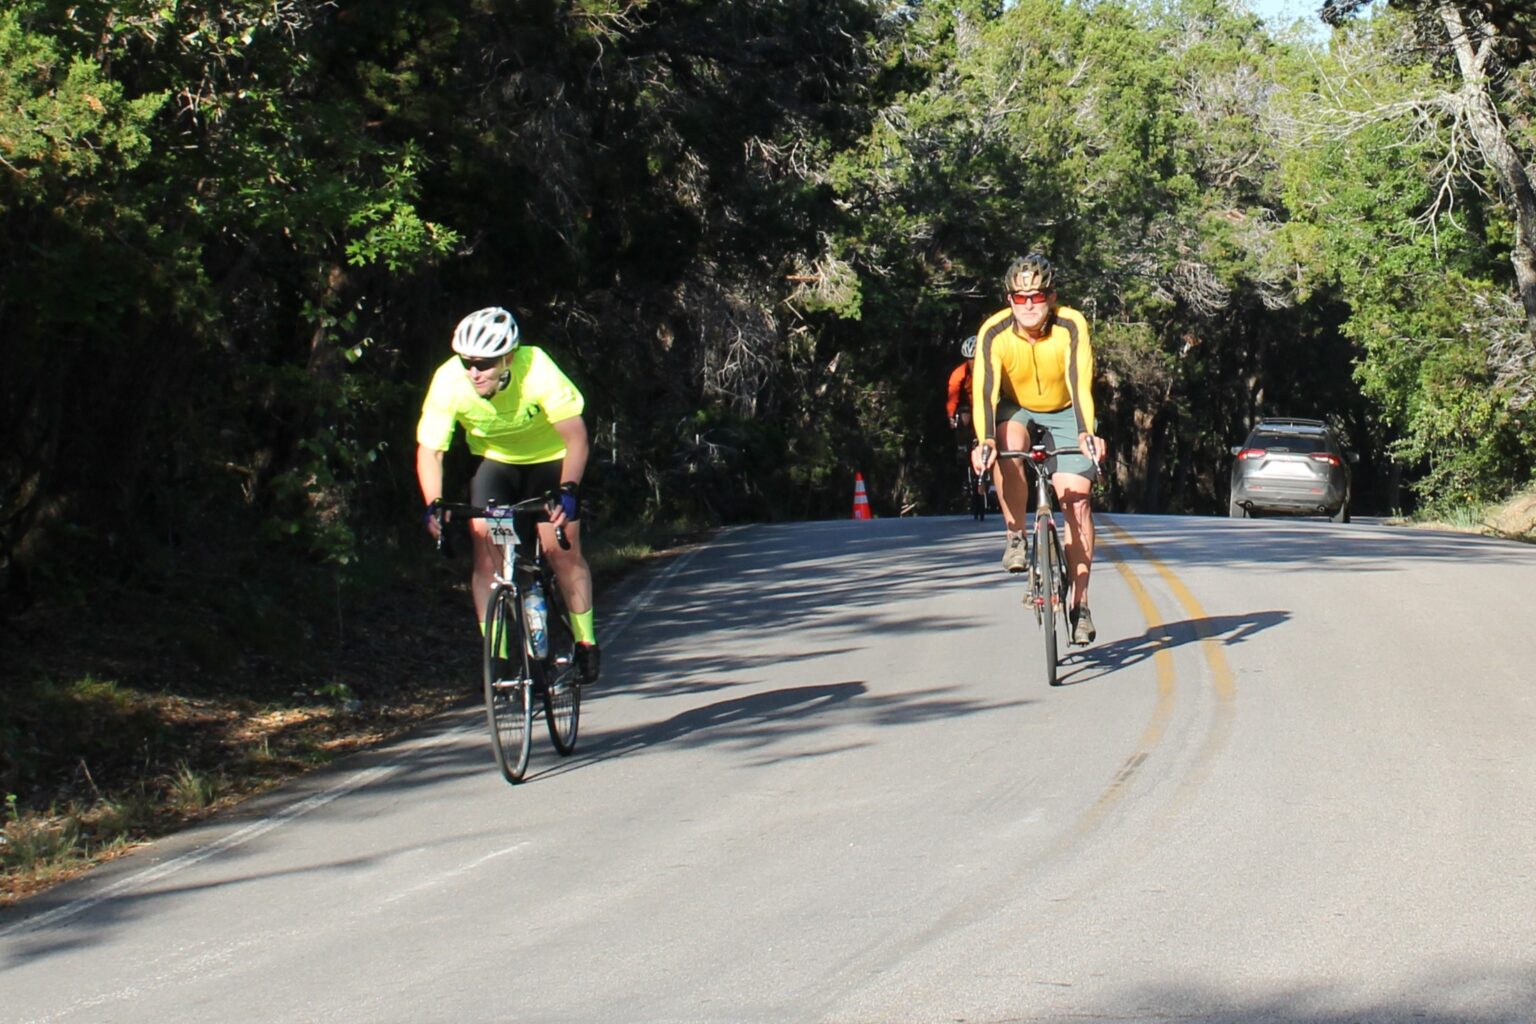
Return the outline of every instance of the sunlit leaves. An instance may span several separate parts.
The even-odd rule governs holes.
[[[164,101],[164,95],[126,96],[124,88],[83,56],[70,54],[51,36],[26,28],[18,8],[0,12],[0,183],[0,198],[13,189],[22,196],[39,196],[53,183],[99,181],[137,164],[148,152],[151,140],[146,127]]]

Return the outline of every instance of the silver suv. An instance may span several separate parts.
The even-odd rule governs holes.
[[[1234,518],[1249,518],[1260,513],[1323,514],[1337,522],[1348,522],[1351,491],[1351,465],[1358,462],[1358,454],[1342,448],[1334,432],[1321,420],[1266,417],[1255,426],[1242,446],[1230,448],[1234,460],[1231,472],[1229,515]]]

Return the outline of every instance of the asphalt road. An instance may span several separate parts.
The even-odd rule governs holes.
[[[578,754],[559,760],[540,731],[528,783],[510,788],[494,770],[479,712],[467,710],[0,915],[0,1022],[859,1022],[864,1021],[1529,1022],[1536,1007],[1536,548],[1468,536],[1311,521],[1105,516],[1091,596],[1100,639],[1070,658],[1062,687],[1043,684],[1039,632],[1020,604],[1021,583],[999,572],[1000,524],[957,518],[827,522],[737,529],[670,564],[621,607],[600,608],[606,680],[587,696]]]

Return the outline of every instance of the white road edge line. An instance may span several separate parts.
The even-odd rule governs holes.
[[[182,855],[109,884],[95,893],[0,930],[0,938],[7,938],[24,932],[42,929],[78,914],[113,897],[142,887],[176,873],[227,850],[243,845],[344,795],[387,777],[404,767],[405,761],[397,761],[356,772],[337,783],[267,817],[251,823],[221,838]],[[429,750],[478,727],[478,722],[457,727],[414,747],[406,753],[413,755]]]
[[[165,862],[106,885],[93,894],[0,929],[0,939],[42,929],[67,919],[121,894],[138,889],[197,864],[224,851],[240,846],[356,790],[388,777],[402,768],[405,762],[399,761],[363,770],[270,816],[251,823],[220,839]],[[682,570],[703,549],[703,544],[686,553],[648,584],[618,615],[616,624],[608,630],[609,640],[622,634],[637,615],[649,607],[662,587]],[[408,750],[407,755],[413,755],[428,750],[481,726],[476,722],[455,728]],[[515,848],[510,848],[488,856],[496,857]]]
[[[524,840],[503,849],[492,852],[453,869],[443,872],[413,886],[395,892],[387,896],[381,901],[386,905],[417,894],[425,890],[436,888],[451,880],[471,872],[490,861],[525,848],[531,845],[530,841]]]
[[[636,617],[653,603],[659,591],[688,565],[707,546],[701,544],[681,556],[648,584],[616,617],[614,624],[604,629],[604,643],[610,643],[624,632]],[[743,528],[737,527],[723,530],[718,535],[722,536]]]

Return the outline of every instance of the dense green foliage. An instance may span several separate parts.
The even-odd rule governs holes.
[[[340,571],[415,535],[411,449],[417,402],[459,314],[504,303],[584,388],[599,459],[590,481],[597,522],[683,515],[701,521],[846,515],[853,471],[863,470],[879,514],[957,509],[956,455],[940,408],[957,341],[998,306],[996,278],[1013,254],[1040,248],[1061,264],[1063,299],[1089,315],[1100,353],[1102,428],[1116,461],[1106,502],[1128,510],[1209,512],[1224,506],[1225,451],[1261,413],[1329,416],[1360,451],[1358,507],[1382,512],[1415,500],[1386,487],[1402,471],[1424,499],[1450,504],[1505,494],[1531,479],[1533,347],[1510,259],[1525,245],[1513,206],[1442,98],[1463,87],[1428,2],[1384,6],[1338,28],[1328,46],[1282,38],[1226,0],[956,0],[943,4],[855,0],[424,0],[391,4],[16,1],[0,14],[0,425],[0,581],[16,607],[63,590],[84,568],[145,584],[204,564],[294,558]],[[1484,87],[1516,152],[1536,157],[1530,65],[1513,60]]]

